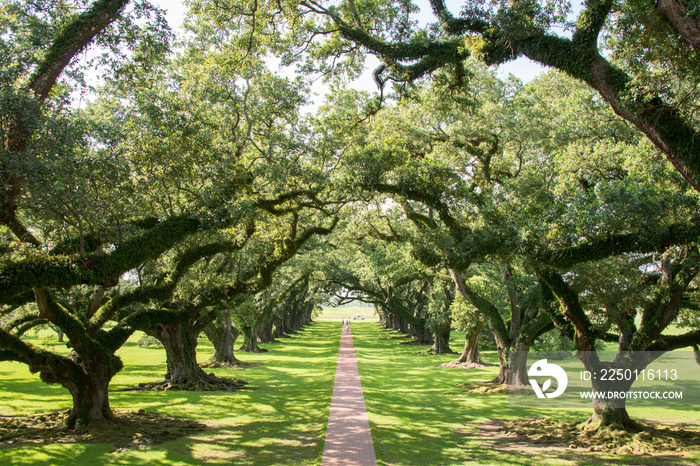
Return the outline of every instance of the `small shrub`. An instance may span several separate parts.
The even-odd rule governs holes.
[[[162,343],[154,337],[145,334],[138,340],[138,346],[145,348],[159,348],[163,347]]]

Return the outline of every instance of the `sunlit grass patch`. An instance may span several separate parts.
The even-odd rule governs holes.
[[[607,464],[614,460],[639,464],[659,464],[670,459],[657,456],[617,456],[611,453],[598,452],[582,457],[578,451],[568,449],[566,445],[558,450],[547,451],[551,448],[515,442],[513,437],[484,435],[484,424],[494,419],[508,420],[549,417],[563,423],[582,422],[590,415],[590,410],[509,409],[506,393],[481,394],[468,391],[465,385],[487,382],[496,376],[498,367],[491,367],[469,370],[437,367],[442,363],[455,359],[455,354],[439,355],[415,354],[429,346],[402,345],[393,332],[382,329],[375,323],[352,323],[352,331],[361,379],[379,463],[387,465],[458,464],[511,464],[518,465],[541,464]],[[677,422],[688,421],[694,416],[697,421],[698,412],[669,411],[658,409],[640,413],[630,410],[632,416],[662,421],[670,416]],[[670,464],[698,464],[700,456],[683,457],[681,452],[672,452]],[[496,354],[487,351],[483,356],[488,362],[496,362]],[[456,336],[452,344],[454,349],[459,349],[459,340]]]
[[[113,445],[54,444],[50,445],[11,446],[0,450],[0,464],[81,464],[110,465],[147,464],[170,465],[201,464],[250,464],[307,465],[319,462],[335,372],[341,327],[340,322],[321,322],[277,343],[264,345],[270,352],[257,354],[237,353],[240,359],[262,365],[245,369],[214,369],[209,371],[221,376],[245,379],[250,388],[234,392],[124,392],[117,389],[162,379],[166,371],[164,349],[138,347],[139,334],[132,337],[118,353],[125,363],[125,368],[112,380],[110,398],[113,409],[136,411],[143,409],[149,412],[194,419],[207,424],[210,429],[198,434],[154,446],[146,446],[115,453]],[[70,395],[63,387],[44,384],[22,364],[2,362],[0,366],[0,415],[28,414],[70,408]],[[207,339],[199,339],[198,360],[205,361],[213,352]]]

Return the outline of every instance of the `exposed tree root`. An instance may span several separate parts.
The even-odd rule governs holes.
[[[269,352],[269,350],[264,348],[259,347],[251,348],[250,348],[243,347],[239,348],[238,352],[249,353],[264,353]]]
[[[203,431],[207,426],[193,420],[176,418],[146,412],[142,410],[136,413],[117,412],[114,420],[93,423],[88,426],[69,429],[65,427],[65,422],[70,410],[23,416],[0,416],[0,449],[26,444],[75,443],[102,443],[115,445],[117,452],[144,445],[155,445]]]
[[[172,390],[191,391],[234,391],[245,388],[248,382],[238,379],[222,377],[218,377],[213,374],[206,374],[204,377],[194,380],[178,382],[167,380],[156,382],[142,383],[135,387],[123,389],[123,391],[168,391]]]
[[[439,367],[453,368],[464,369],[474,369],[479,368],[496,366],[498,364],[491,363],[487,363],[483,361],[469,362],[459,362],[459,360],[455,360],[444,364],[440,364]]]
[[[437,352],[433,349],[431,347],[431,349],[424,351],[419,351],[415,352],[415,354],[424,355],[428,355],[447,354],[457,354],[456,352],[452,350],[444,351],[441,353]]]
[[[602,452],[633,455],[660,454],[700,453],[700,426],[662,425],[634,422],[635,431],[625,429],[593,422],[577,423],[564,423],[551,419],[519,419],[512,421],[501,421],[502,431],[506,436],[534,445],[560,446],[573,450],[585,452]]]
[[[607,431],[613,431],[640,432],[644,430],[644,426],[636,421],[632,420],[628,417],[617,422],[606,421],[593,416],[584,422],[577,425],[577,428],[586,432],[595,434],[600,433],[604,433]]]
[[[241,361],[237,359],[234,361],[229,361],[218,359],[212,358],[200,364],[200,367],[205,368],[245,368],[254,367],[262,365],[261,363],[252,363]]]
[[[492,394],[503,393],[508,391],[508,386],[504,384],[489,382],[483,382],[481,383],[469,383],[457,384],[456,387],[461,388],[465,388],[467,393]]]

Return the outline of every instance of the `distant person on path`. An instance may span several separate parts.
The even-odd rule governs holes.
[[[343,333],[349,333],[350,323],[348,319],[344,319],[343,322]]]

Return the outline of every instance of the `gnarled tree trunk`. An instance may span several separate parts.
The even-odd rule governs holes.
[[[244,341],[243,345],[238,351],[246,352],[259,353],[268,351],[263,349],[258,346],[257,327],[247,326],[242,327],[242,332],[244,336]]]
[[[179,323],[175,324],[160,324],[157,329],[148,329],[147,334],[155,337],[162,343],[166,351],[167,363],[167,372],[164,382],[141,384],[141,389],[148,390],[171,390],[210,391],[214,390],[231,391],[243,388],[247,382],[237,379],[224,378],[205,373],[197,362],[196,351],[199,327],[192,325]]]
[[[187,385],[196,384],[204,379],[206,375],[197,363],[196,352],[198,334],[194,328],[190,326],[179,324],[161,325],[161,329],[160,334],[155,336],[161,341],[166,351],[167,361],[167,370],[166,381],[172,385]]]
[[[257,327],[258,342],[262,343],[274,343],[275,341],[273,335],[272,325],[272,321],[266,321],[262,323]]]
[[[433,335],[431,331],[427,327],[423,326],[415,326],[411,325],[408,335],[412,338],[414,343],[421,344],[434,344]]]
[[[482,360],[479,348],[479,339],[484,323],[480,322],[472,331],[465,334],[465,343],[463,351],[458,359],[441,365],[444,367],[455,367],[467,369],[479,368],[491,365],[490,363],[486,363]]]
[[[234,345],[240,331],[232,327],[231,318],[231,310],[226,310],[219,321],[209,325],[204,329],[204,333],[211,342],[214,348],[214,355],[207,361],[200,366],[204,367],[231,367],[240,366],[241,362],[235,357]]]
[[[446,354],[454,352],[450,349],[449,342],[451,331],[449,323],[448,325],[439,330],[435,332],[434,339],[434,343],[431,352],[435,354]]]
[[[108,390],[111,377],[108,370],[104,370],[88,374],[84,374],[80,379],[80,383],[71,383],[66,386],[71,393],[73,400],[73,408],[66,422],[67,427],[82,426],[107,421],[114,420],[115,417],[110,407]]]

